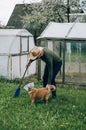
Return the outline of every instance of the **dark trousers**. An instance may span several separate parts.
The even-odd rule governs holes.
[[[55,80],[56,76],[60,70],[62,65],[62,61],[61,61],[57,63],[57,65],[52,68],[53,70],[52,79],[51,80],[51,84],[56,86],[56,84]],[[46,64],[45,66],[43,78],[43,87],[46,87],[48,80],[48,68]],[[56,91],[52,91],[52,97],[56,97]]]

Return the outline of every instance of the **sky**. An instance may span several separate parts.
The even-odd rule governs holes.
[[[42,0],[0,0],[0,24],[2,25],[6,25],[11,15],[16,4],[29,3],[35,2],[39,2]]]

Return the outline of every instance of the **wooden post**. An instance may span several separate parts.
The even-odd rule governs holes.
[[[54,48],[55,50],[55,41],[53,39],[52,44],[52,50],[55,51]]]
[[[21,78],[21,55],[19,55],[19,72]]]
[[[64,85],[65,79],[65,55],[66,45],[66,41],[64,41],[63,48],[63,74],[62,81]]]
[[[29,45],[29,35],[27,38],[27,49],[28,53],[30,51],[29,48],[30,50]]]
[[[22,37],[20,35],[20,49],[19,62],[19,68],[20,78],[21,76],[21,59],[22,47]]]
[[[20,35],[20,54],[22,51],[22,37]]]
[[[11,55],[9,56],[10,60],[10,79],[12,79],[12,56]]]
[[[29,35],[27,38],[27,52],[28,50],[27,58],[27,62],[26,65],[28,63],[29,57],[29,53],[30,49],[29,44]],[[27,71],[27,76],[29,73],[29,68]]]
[[[27,55],[27,63],[25,64],[27,64],[29,60],[28,61],[29,57],[29,52]],[[29,67],[27,70],[27,76],[29,73]]]

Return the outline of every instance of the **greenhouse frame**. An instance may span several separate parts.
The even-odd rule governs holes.
[[[75,23],[77,22],[71,23],[60,23],[50,22],[43,32],[42,33],[37,39],[38,41],[38,45],[45,46],[49,48],[54,51],[56,51],[61,58],[62,58],[63,64],[61,71],[57,77],[56,81],[58,82],[56,83],[61,83],[66,84],[64,83],[73,84],[85,85],[86,87],[86,23]],[[40,62],[39,65],[39,77],[43,75],[43,71],[44,63]]]
[[[29,54],[29,50],[31,50],[34,46],[34,38],[32,34],[25,29],[0,29],[0,77],[3,77],[9,79],[21,78],[26,68],[26,65],[29,59],[28,52]],[[29,76],[29,75],[37,73],[36,72],[36,62],[34,62],[28,70],[25,76]]]

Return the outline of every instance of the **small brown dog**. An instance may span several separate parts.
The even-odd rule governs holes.
[[[30,95],[31,100],[31,104],[34,104],[36,100],[39,100],[44,98],[46,102],[46,104],[48,104],[48,100],[50,96],[50,90],[53,91],[57,90],[55,89],[57,88],[53,85],[50,85],[49,88],[44,87],[46,88],[37,88],[39,89],[35,88],[30,88],[29,86],[28,91],[29,96]]]

